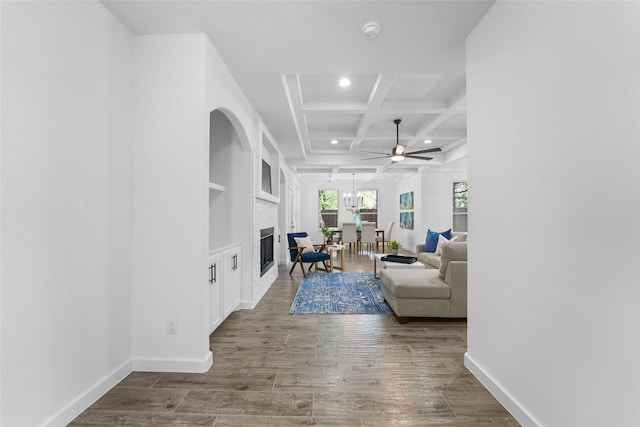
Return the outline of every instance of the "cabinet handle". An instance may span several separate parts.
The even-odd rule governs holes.
[[[233,261],[233,266],[232,268],[234,271],[237,270],[238,266],[237,268],[237,254],[236,254],[232,257]]]
[[[217,264],[214,264],[213,267],[213,283],[216,283],[217,281]]]
[[[213,284],[215,280],[214,277],[214,273],[213,271],[214,267],[215,266],[211,265],[209,267],[210,272],[210,276],[209,283],[212,284]]]

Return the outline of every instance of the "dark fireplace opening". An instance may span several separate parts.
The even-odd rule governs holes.
[[[260,229],[260,268],[261,272],[260,275],[261,277],[273,266],[274,262],[274,229],[272,226],[271,228]]]

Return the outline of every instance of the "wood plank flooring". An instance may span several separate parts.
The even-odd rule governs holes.
[[[208,373],[195,374],[133,372],[72,422],[71,426],[309,426],[383,426],[510,427],[520,425],[463,366],[463,356],[466,349],[466,320],[415,319],[406,324],[399,324],[394,315],[332,315],[288,314],[302,276],[298,267],[290,277],[287,268],[280,266],[278,278],[254,310],[241,310],[232,314],[210,337],[215,362]],[[347,254],[345,261],[346,271],[373,271],[373,261],[370,254]]]

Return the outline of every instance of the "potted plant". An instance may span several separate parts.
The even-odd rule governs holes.
[[[398,251],[400,247],[400,243],[398,241],[394,240],[393,240],[389,242],[392,252],[393,255],[398,255]]]
[[[321,231],[325,238],[325,240],[327,244],[332,244],[333,238],[333,230],[332,230],[327,227],[323,227],[321,230]]]

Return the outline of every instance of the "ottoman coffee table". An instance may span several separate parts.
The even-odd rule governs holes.
[[[424,269],[427,267],[419,261],[412,263],[393,262],[387,261],[382,260],[382,258],[391,254],[374,254],[374,268],[373,272],[374,274],[374,278],[377,278],[377,266],[379,263],[379,270],[386,269]]]

